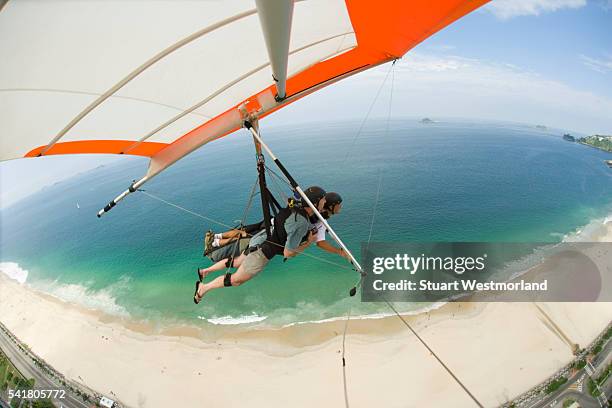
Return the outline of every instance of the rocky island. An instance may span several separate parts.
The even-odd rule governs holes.
[[[571,135],[568,133],[567,133],[563,135],[563,139],[567,141],[574,142],[575,142],[575,138]]]

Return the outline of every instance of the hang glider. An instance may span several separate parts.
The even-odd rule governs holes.
[[[194,150],[245,127],[251,130],[260,155],[262,147],[270,153],[288,179],[293,180],[258,135],[257,121],[307,95],[347,77],[396,59],[433,34],[482,5],[488,0],[439,0],[434,3],[424,0],[392,0],[377,2],[357,0],[252,0],[155,2],[90,0],[85,1],[1,1],[0,14],[0,160],[66,154],[98,153],[140,155],[150,159],[147,173],[100,211],[99,216],[145,183]]]

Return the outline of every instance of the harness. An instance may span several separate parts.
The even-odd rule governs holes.
[[[270,237],[265,242],[260,245],[263,253],[269,260],[276,255],[282,255],[287,238],[287,233],[284,224],[289,217],[293,215],[295,220],[297,220],[298,215],[302,216],[308,219],[308,215],[304,209],[296,206],[292,206],[281,209],[278,214],[274,218],[274,227]],[[302,242],[308,237],[308,233],[302,238]]]

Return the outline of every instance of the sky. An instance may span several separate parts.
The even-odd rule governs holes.
[[[388,64],[362,73],[317,92],[275,113],[262,122],[263,127],[330,120],[362,120],[372,104],[371,118],[385,117],[390,113],[393,118],[418,118],[504,121],[561,128],[577,134],[612,134],[612,0],[495,0],[461,19],[429,38],[409,52],[392,67]],[[63,156],[32,160],[16,160],[0,163],[0,208],[6,207],[43,187],[100,165],[112,163],[117,157],[102,156],[76,157]]]
[[[371,116],[387,116],[390,92],[393,88],[392,117],[466,118],[540,124],[586,134],[601,133],[612,134],[612,0],[496,0],[457,21],[421,43],[399,60],[383,88]],[[390,67],[386,65],[347,79],[278,112],[272,120],[281,123],[289,123],[297,118],[329,117],[330,106],[334,106],[334,116],[346,119],[365,114]],[[363,96],[355,99],[355,93]]]

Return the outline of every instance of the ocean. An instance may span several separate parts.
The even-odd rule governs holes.
[[[359,302],[359,297],[349,298],[348,291],[359,277],[343,259],[314,248],[284,263],[277,258],[256,278],[241,287],[210,292],[198,306],[192,300],[197,267],[211,264],[201,255],[205,230],[221,231],[241,219],[257,174],[252,137],[244,130],[199,149],[144,186],[145,191],[192,212],[184,211],[140,193],[133,194],[99,220],[95,213],[146,171],[147,160],[129,156],[50,186],[1,211],[0,269],[14,278],[60,298],[115,315],[142,320],[161,326],[184,323],[206,327],[236,325],[246,328],[283,325],[342,318],[351,306],[353,315],[376,316],[387,311],[381,304]],[[409,119],[370,120],[359,135],[360,122],[313,123],[269,128],[262,122],[262,137],[303,187],[314,184],[343,195],[343,212],[330,220],[333,227],[359,258],[361,242],[431,242],[436,241],[557,242],[612,213],[612,172],[602,161],[612,158],[608,153],[562,140],[563,129],[544,130],[517,124],[447,121],[425,124]],[[262,218],[257,195],[246,221],[255,222]],[[289,194],[286,184],[269,179],[271,190]],[[403,312],[425,306],[402,304]]]

